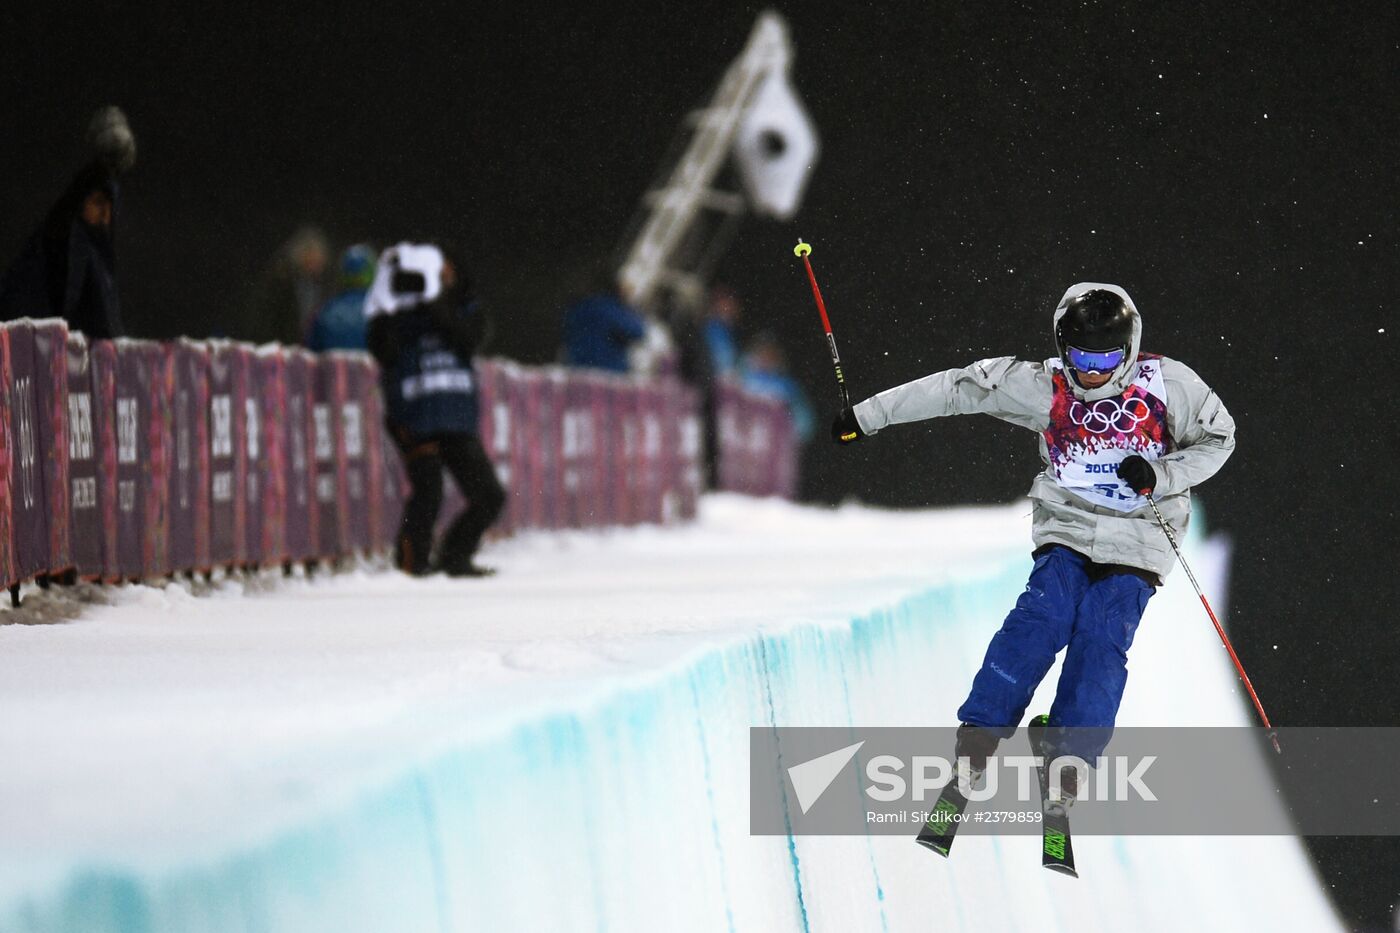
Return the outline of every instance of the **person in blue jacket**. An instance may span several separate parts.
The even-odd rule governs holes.
[[[396,542],[396,563],[407,573],[418,576],[440,571],[454,577],[477,577],[491,574],[473,560],[484,534],[500,514],[506,495],[478,435],[478,386],[471,359],[485,338],[485,321],[461,267],[435,245],[402,242],[383,252],[365,307],[368,348],[380,365],[388,428],[402,451],[411,487]],[[433,534],[442,501],[442,473],[445,466],[469,503],[454,520],[433,553]]]
[[[806,443],[814,433],[815,417],[811,404],[804,390],[787,369],[786,356],[772,332],[764,331],[754,337],[740,363],[740,370],[744,387],[754,392],[779,399],[784,403],[793,422],[794,433],[799,443]]]
[[[736,334],[736,324],[741,312],[741,304],[737,294],[730,286],[716,285],[710,289],[704,332],[714,372],[721,376],[735,373],[739,369],[741,362]]]
[[[572,303],[565,309],[563,317],[563,362],[569,366],[595,368],[617,373],[626,373],[629,369],[628,349],[646,336],[646,326],[641,314],[628,304],[614,285],[597,291]]]
[[[338,292],[320,308],[313,320],[306,342],[308,348],[317,351],[337,349],[352,350],[363,350],[367,349],[365,302],[375,274],[376,262],[375,253],[369,245],[361,243],[348,247],[341,256]]]

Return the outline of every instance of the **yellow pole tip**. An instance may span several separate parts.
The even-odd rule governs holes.
[[[811,253],[811,245],[799,240],[798,243],[794,249],[794,256],[803,257]]]

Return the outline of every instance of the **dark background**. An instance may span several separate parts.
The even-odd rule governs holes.
[[[1396,170],[1400,157],[1400,14],[1392,2],[1350,5],[1345,15],[1275,3],[973,4],[954,10],[908,1],[883,5],[782,3],[796,48],[794,75],[824,146],[797,221],[745,220],[718,272],[746,301],[742,331],[776,330],[823,415],[835,406],[829,359],[793,243],[808,238],[856,398],[933,371],[993,355],[1050,356],[1050,313],[1066,286],[1081,279],[1118,283],[1133,295],[1145,319],[1144,348],[1187,360],[1223,397],[1238,421],[1238,453],[1200,493],[1212,527],[1229,532],[1237,546],[1228,622],[1238,650],[1276,725],[1397,725],[1397,586],[1395,342]],[[335,242],[449,236],[464,244],[497,322],[495,353],[530,362],[553,361],[569,281],[615,252],[685,113],[706,101],[763,7],[745,4],[578,4],[573,11],[501,4],[316,4],[305,9],[59,2],[0,13],[0,255],[7,262],[77,166],[89,114],[107,102],[126,108],[140,145],[118,229],[121,288],[128,325],[140,337],[233,332],[248,283],[301,222],[320,223]],[[804,497],[908,506],[1009,502],[1024,494],[1038,466],[1033,436],[988,419],[955,419],[896,429],[852,450],[815,441],[805,457]],[[1388,929],[1400,887],[1400,845],[1389,839],[1310,839],[1338,905],[1355,924]]]

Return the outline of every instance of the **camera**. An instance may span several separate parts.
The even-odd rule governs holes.
[[[393,272],[390,285],[392,293],[396,296],[412,297],[424,294],[427,289],[426,277],[422,272],[395,268]]]

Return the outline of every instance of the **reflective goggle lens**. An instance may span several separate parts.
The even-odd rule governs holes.
[[[1067,355],[1071,366],[1081,372],[1092,372],[1105,373],[1110,372],[1117,368],[1124,358],[1125,352],[1122,348],[1106,351],[1091,351],[1073,347],[1069,347]]]

